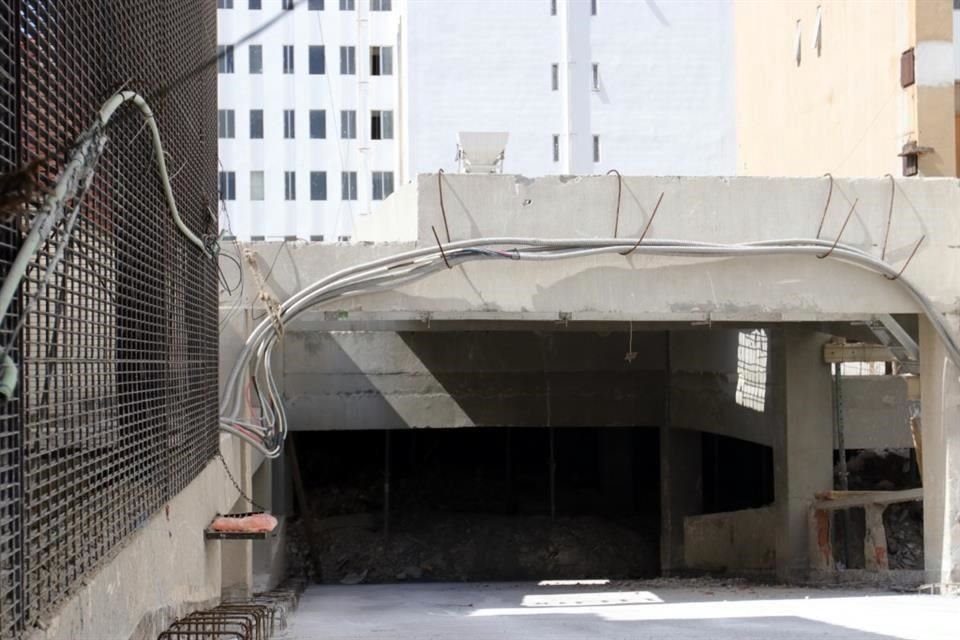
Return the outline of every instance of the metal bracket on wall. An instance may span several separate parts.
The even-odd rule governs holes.
[[[868,320],[865,324],[881,343],[889,349],[900,365],[902,373],[919,373],[919,347],[917,343],[901,325],[889,314],[879,314]]]

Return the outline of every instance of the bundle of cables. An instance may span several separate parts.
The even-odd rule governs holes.
[[[924,294],[887,263],[854,246],[817,239],[786,239],[733,244],[654,239],[552,239],[509,237],[492,237],[451,242],[413,250],[343,269],[304,288],[279,305],[279,311],[261,321],[248,337],[227,379],[220,409],[220,428],[239,437],[271,458],[281,453],[288,425],[271,364],[272,355],[284,327],[308,309],[350,297],[394,288],[466,262],[481,260],[542,261],[575,259],[604,254],[632,254],[694,258],[748,258],[760,256],[805,256],[842,261],[884,276],[894,285],[905,289],[930,320],[954,364],[960,367],[960,348],[940,313]],[[248,393],[255,396],[257,410],[250,406]]]

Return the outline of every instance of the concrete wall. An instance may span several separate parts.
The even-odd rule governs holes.
[[[775,545],[776,517],[774,509],[770,507],[694,516],[684,518],[684,554],[686,569],[694,571],[728,572],[734,574],[769,573],[775,569],[776,552]]]
[[[224,566],[234,564],[239,571],[244,569],[229,545],[248,547],[251,543],[208,541],[203,540],[203,530],[218,512],[227,513],[238,499],[238,494],[227,478],[219,460],[213,460],[190,484],[131,536],[109,561],[83,581],[80,587],[45,625],[28,636],[30,640],[152,640],[177,618],[197,609],[215,605],[220,599]],[[241,476],[243,448],[235,438],[220,436],[221,451],[233,472]]]
[[[466,332],[339,332],[334,334],[291,331],[284,338],[284,399],[292,430],[494,426],[653,426],[663,424],[664,414],[666,335],[662,332],[634,332],[633,343],[636,360],[625,361],[629,340],[625,326],[603,335],[587,332],[474,331]]]
[[[858,376],[843,378],[842,385],[845,448],[853,449],[913,448],[913,440],[909,424],[909,402],[907,381],[901,376]]]
[[[738,353],[740,330],[715,329],[670,332],[670,426],[698,430],[772,446],[780,419],[767,407],[763,410],[737,402],[738,378],[745,364]],[[913,444],[909,421],[907,381],[899,376],[847,376],[842,383],[845,446],[851,449],[911,448]],[[776,382],[771,368],[765,393],[771,396],[776,392]]]
[[[935,150],[920,159],[921,176],[956,176],[953,88],[952,6],[950,0],[903,0],[879,3],[849,2],[844,0],[760,2],[745,0],[735,3],[736,56],[737,172],[742,175],[863,175],[902,174],[902,161],[897,155],[909,139]],[[900,54],[912,46],[916,48],[916,84],[902,89],[900,81]],[[814,47],[818,21],[821,27],[820,47]],[[800,39],[799,63],[795,44]]]
[[[670,426],[675,428],[694,429],[772,446],[782,420],[772,409],[772,405],[758,408],[737,402],[738,377],[743,371],[744,364],[737,358],[741,330],[711,330],[670,332]],[[763,393],[772,400],[775,393],[779,392],[782,381],[775,380],[775,372],[765,357],[760,363],[769,371]]]

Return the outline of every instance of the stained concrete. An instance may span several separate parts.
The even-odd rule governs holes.
[[[195,610],[215,605],[219,601],[224,578],[249,574],[247,542],[204,541],[203,530],[217,513],[226,513],[238,498],[238,493],[230,483],[219,460],[214,459],[179,493],[126,540],[113,557],[85,578],[76,590],[42,626],[27,635],[30,640],[152,640],[178,618]],[[220,450],[228,465],[242,478],[239,469],[249,463],[249,449],[230,436],[221,435]],[[237,570],[232,574],[223,571],[224,565]]]
[[[776,511],[771,507],[760,508],[693,516],[684,518],[684,559],[686,568],[695,571],[726,572],[738,575],[765,573],[775,569],[775,551]]]
[[[807,640],[827,638],[838,640],[955,640],[960,600],[945,596],[892,595],[884,593],[746,586],[739,584],[726,586],[705,582],[652,581],[627,583],[617,586],[580,586],[542,587],[535,584],[426,584],[355,586],[315,586],[307,589],[284,637],[289,640],[310,640],[321,637],[342,640],[377,638],[388,640],[537,638],[660,639],[759,640]]]

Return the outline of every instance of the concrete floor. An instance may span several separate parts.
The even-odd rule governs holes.
[[[960,638],[960,598],[839,590],[819,590],[746,585],[658,580],[607,585],[544,586],[533,583],[413,584],[308,587],[283,637],[291,640],[380,638],[386,640],[573,638],[629,639],[792,640],[806,639],[875,640],[886,638],[931,640]]]

